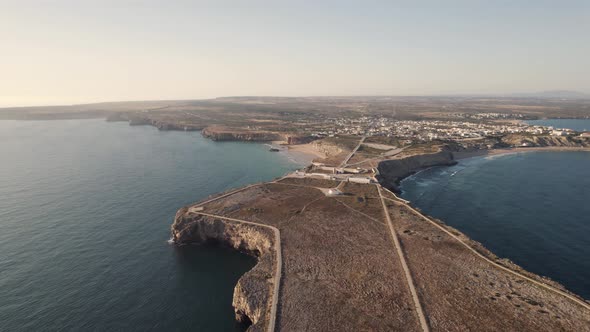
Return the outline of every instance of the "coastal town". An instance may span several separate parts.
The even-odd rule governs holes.
[[[387,136],[422,141],[429,141],[439,139],[453,140],[471,138],[482,138],[487,136],[511,134],[556,134],[553,127],[532,126],[522,122],[460,121],[426,120],[416,121],[408,120],[402,121],[387,117],[372,117],[365,116],[357,118],[341,118],[329,119],[323,126],[324,130],[305,128],[309,130],[316,130],[310,134],[315,137],[331,137],[337,135]],[[575,135],[573,131],[565,129],[558,135]]]

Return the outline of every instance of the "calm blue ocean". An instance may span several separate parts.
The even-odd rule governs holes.
[[[102,120],[69,120],[65,121],[0,121],[0,331],[106,331],[122,330],[145,331],[229,331],[236,330],[231,302],[234,285],[241,275],[255,264],[254,259],[235,252],[218,248],[177,247],[167,243],[176,210],[184,205],[224,190],[274,178],[299,167],[280,153],[269,152],[266,145],[245,143],[217,143],[205,139],[197,132],[161,132],[152,127],[130,127],[125,123],[107,123]]]
[[[532,125],[551,126],[558,129],[570,129],[578,131],[590,131],[590,119],[548,119],[544,120],[530,120],[525,122]]]
[[[402,181],[403,196],[427,213],[462,231],[472,238],[480,242],[499,256],[508,258],[530,271],[552,278],[583,297],[590,298],[590,152],[532,152],[488,157],[479,157],[463,160],[457,165],[450,167],[440,167],[428,169]]]

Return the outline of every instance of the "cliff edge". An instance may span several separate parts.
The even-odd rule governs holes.
[[[183,208],[177,212],[172,228],[172,234],[174,242],[179,245],[192,244],[218,243],[227,246],[256,257],[258,261],[255,267],[242,276],[234,289],[233,303],[236,319],[240,322],[249,327],[249,331],[265,331],[271,319],[270,301],[274,283],[275,268],[274,236],[272,231],[264,227],[225,220],[193,213],[189,208]]]
[[[385,187],[395,192],[399,192],[399,182],[404,178],[422,169],[435,166],[447,166],[457,164],[451,151],[443,150],[435,153],[415,155],[408,157],[396,159],[386,160],[379,162],[377,169],[379,173],[378,176],[379,182]]]
[[[252,323],[248,331],[540,331],[587,331],[590,324],[590,305],[582,299],[566,291],[557,284],[521,270],[485,251],[459,232],[422,214],[377,185],[303,178],[292,176],[272,182],[249,186],[182,209],[177,214],[171,231],[177,244],[219,242],[258,257],[259,263],[240,279],[234,291],[234,305],[237,319]],[[453,162],[452,156],[444,151],[422,159],[411,156],[398,161],[404,168],[398,172],[391,171],[391,179],[400,177],[417,167]],[[328,189],[336,187],[340,194],[330,195]]]
[[[283,139],[283,135],[273,132],[236,129],[221,127],[217,127],[213,126],[211,127],[207,127],[202,130],[202,135],[205,137],[215,141],[279,141]]]

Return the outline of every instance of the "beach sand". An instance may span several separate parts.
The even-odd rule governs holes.
[[[325,154],[317,150],[312,143],[292,145],[286,145],[285,142],[279,141],[273,141],[272,145],[280,149],[282,152],[286,153],[298,163],[305,165],[311,164],[313,160],[318,159],[322,159],[327,157]]]
[[[326,158],[325,154],[317,150],[311,143],[305,144],[289,145],[284,141],[273,141],[267,146],[278,149],[280,153],[284,154],[290,159],[296,163],[303,166],[307,166],[311,164],[314,160]]]

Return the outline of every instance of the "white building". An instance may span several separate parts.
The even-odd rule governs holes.
[[[328,196],[335,196],[342,195],[342,192],[339,190],[335,188],[331,188],[333,189],[328,189],[327,194],[328,192]]]
[[[367,177],[349,177],[348,180],[349,182],[365,184],[368,184],[372,182],[371,178]]]
[[[562,130],[553,130],[551,133],[552,136],[567,136],[567,132]]]

